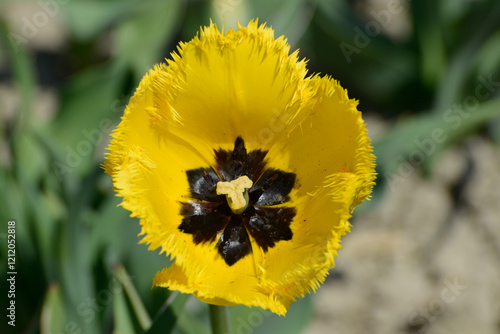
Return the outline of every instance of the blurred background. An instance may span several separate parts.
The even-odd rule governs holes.
[[[151,286],[155,272],[169,264],[167,257],[138,244],[139,222],[118,206],[109,176],[100,168],[110,132],[118,123],[128,99],[147,70],[170,55],[179,41],[188,41],[211,19],[220,26],[235,27],[237,19],[245,26],[253,17],[274,27],[276,38],[284,33],[293,49],[308,60],[309,73],[330,74],[348,90],[350,97],[359,100],[377,156],[378,179],[372,200],[355,209],[352,232],[344,238],[336,266],[321,289],[293,304],[285,319],[254,307],[237,306],[229,309],[234,333],[500,333],[500,1],[490,0],[286,0],[216,0],[212,1],[150,0],[36,0],[0,2],[0,257],[1,333],[209,333],[207,306],[194,298]],[[15,268],[8,268],[8,221],[15,221]],[[8,325],[10,275],[15,270],[15,327]]]

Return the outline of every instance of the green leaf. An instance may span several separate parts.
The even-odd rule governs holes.
[[[122,1],[124,0],[107,1],[87,0],[85,1],[69,1],[61,7],[67,19],[67,24],[72,34],[76,39],[84,41],[97,38],[101,32],[110,27],[120,19],[130,13],[136,5],[136,1],[130,0]]]
[[[73,192],[65,194],[68,210],[68,216],[71,220],[61,225],[60,239],[53,242],[56,248],[56,263],[59,268],[58,273],[63,277],[60,281],[65,295],[72,304],[77,306],[68,310],[68,316],[81,328],[83,333],[96,333],[100,325],[99,321],[94,321],[103,316],[101,312],[112,309],[104,302],[99,300],[99,291],[96,291],[94,278],[89,273],[93,272],[92,264],[89,256],[88,245],[89,231],[83,223],[84,217],[89,212],[89,208],[95,195],[95,183],[97,175],[101,175],[102,170],[95,168],[92,173],[78,180],[78,183]]]
[[[15,136],[13,144],[16,161],[16,166],[23,169],[24,174],[27,178],[28,182],[32,184],[36,184],[41,180],[43,176],[49,172],[49,165],[46,153],[41,145],[31,133],[24,132],[22,135]]]
[[[61,106],[59,114],[48,130],[56,141],[63,147],[65,161],[57,161],[60,170],[64,170],[66,174],[72,174],[83,175],[96,164],[96,159],[93,159],[95,149],[103,139],[104,135],[111,130],[120,114],[115,110],[118,94],[124,73],[123,64],[117,63],[100,65],[79,74],[72,79],[66,86],[62,94]]]
[[[10,220],[16,220],[26,222],[27,210],[26,198],[18,181],[15,177],[13,172],[2,169],[0,169],[0,190],[0,200],[2,204],[0,207],[0,217],[3,221]],[[19,229],[16,233],[24,235],[27,237],[29,236],[29,229]],[[31,243],[29,248],[34,247]],[[1,251],[7,251],[5,249]]]
[[[374,143],[378,166],[382,169],[382,174],[386,176],[390,182],[399,180],[411,174],[421,166],[428,167],[441,152],[449,146],[462,140],[496,117],[500,117],[500,98],[479,104],[476,109],[468,110],[464,105],[456,104],[438,114],[428,113],[422,116],[411,118],[400,123],[391,131],[382,138]]]
[[[439,13],[436,9],[439,5],[441,1],[429,0],[423,0],[412,3],[413,16],[416,33],[420,48],[420,73],[423,81],[428,87],[433,88],[440,82],[444,76],[446,68],[445,48],[441,26],[442,22],[439,19]]]
[[[0,46],[6,51],[10,67],[16,87],[20,95],[19,97],[21,102],[17,119],[17,128],[21,128],[28,125],[32,117],[31,117],[35,88],[35,72],[32,60],[22,45],[16,44],[11,40],[12,34],[8,29],[4,22],[0,20]],[[5,49],[2,45],[6,45]]]
[[[184,334],[210,334],[212,333],[207,323],[201,320],[200,317],[189,310],[187,310],[179,314],[177,321],[177,326],[180,331]],[[207,306],[206,304],[202,306]]]
[[[128,238],[116,238],[116,232],[123,229],[120,225],[127,223],[131,223],[128,218],[129,212],[121,208],[117,208],[121,201],[120,198],[113,196],[105,199],[104,203],[101,204],[101,209],[88,217],[88,221],[91,228],[89,234],[89,239],[88,246],[90,259],[94,263],[97,259],[100,250],[103,246],[111,244],[115,246],[117,245],[113,241],[119,241],[122,239],[128,240]]]
[[[361,103],[367,101],[371,108],[379,106],[386,112],[391,109],[400,110],[398,103],[408,105],[414,100],[418,100],[423,92],[413,89],[408,92],[410,86],[418,77],[418,59],[412,50],[394,43],[382,34],[368,34],[368,23],[357,18],[346,2],[322,0],[318,0],[318,6],[312,23],[301,43],[301,49],[309,50],[311,61],[310,69],[316,72],[323,71],[334,76],[344,88],[348,89],[350,96],[360,99]]]
[[[54,283],[49,286],[45,296],[44,301],[42,307],[40,319],[40,334],[64,333],[66,330],[65,325],[66,323],[64,313],[64,306],[62,297],[61,290],[58,284]]]
[[[495,2],[493,7],[488,1],[476,3],[479,6],[484,6],[480,8],[486,16],[482,14],[470,16],[470,23],[477,27],[472,34],[471,38],[467,39],[459,51],[454,54],[450,61],[446,71],[446,74],[440,84],[436,94],[435,109],[436,113],[459,100],[465,86],[468,82],[468,78],[472,71],[474,64],[474,58],[483,43],[498,27],[498,23],[500,19],[500,2]]]
[[[500,31],[498,31],[491,35],[486,42],[482,45],[481,49],[478,54],[475,62],[478,68],[478,72],[483,75],[488,75],[492,73],[500,71]]]
[[[69,159],[73,157],[63,151],[64,149],[47,127],[36,128],[38,127],[32,129],[32,134],[39,144],[44,149],[44,153],[50,164],[50,172],[44,176],[46,176],[46,182],[52,186],[52,189],[56,189],[60,192],[62,197],[69,193],[74,193],[79,181]]]
[[[495,143],[500,144],[500,117],[497,117],[490,123],[488,128],[488,132],[490,136]]]
[[[160,1],[153,1],[144,1],[135,15],[124,21],[118,27],[116,33],[118,56],[124,59],[127,64],[131,67],[135,75],[136,81],[143,77],[145,73],[156,63],[164,60],[160,58],[164,47],[172,42],[176,31],[180,23],[185,2],[180,0]]]
[[[44,193],[40,192],[37,187],[37,183],[33,183],[28,176],[22,166],[16,164],[16,170],[20,185],[23,190],[24,197],[28,213],[28,222],[32,223],[31,227],[35,233],[37,252],[39,259],[43,265],[45,270],[45,274],[49,280],[54,279],[52,270],[54,262],[53,252],[54,238],[57,225],[47,205],[47,198]]]
[[[442,13],[441,18],[446,25],[450,27],[457,23],[461,19],[467,14],[468,10],[468,3],[464,1],[448,0],[440,0]]]
[[[275,37],[284,35],[292,46],[295,45],[302,36],[307,28],[313,16],[315,8],[315,1],[309,1],[299,0],[281,1],[254,0],[247,1],[249,14],[250,18],[254,18],[258,17],[261,23],[267,22],[267,26],[272,26],[275,31]]]

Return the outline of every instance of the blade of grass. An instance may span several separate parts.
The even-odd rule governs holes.
[[[164,304],[154,319],[153,324],[149,331],[146,333],[151,334],[164,334],[171,333],[174,328],[175,327],[183,309],[186,303],[191,296],[192,295],[186,294],[182,294],[174,291]]]
[[[486,18],[476,15],[477,27],[472,37],[465,44],[460,51],[456,53],[449,63],[447,71],[437,91],[434,110],[437,112],[444,109],[448,106],[459,100],[460,95],[467,81],[467,77],[471,73],[474,62],[472,61],[475,55],[480,49],[481,44],[485,41],[490,34],[498,28],[498,23],[500,19],[500,2],[496,2],[492,8],[488,9],[488,13]],[[490,5],[487,1],[486,6]]]
[[[63,333],[65,330],[65,322],[63,304],[61,290],[58,284],[54,283],[49,286],[47,292],[45,296],[41,312],[40,319],[40,334]]]
[[[151,318],[146,309],[137,291],[132,283],[132,279],[131,279],[123,265],[117,264],[114,269],[114,273],[116,277],[124,289],[131,304],[141,328],[145,331],[151,328],[152,322]]]
[[[442,23],[439,16],[440,12],[435,8],[440,6],[440,1],[428,0],[424,0],[412,3],[414,25],[416,32],[415,32],[420,48],[420,55],[419,59],[421,69],[420,73],[423,81],[426,85],[432,88],[441,81],[445,73],[446,65],[445,49],[442,30],[439,28]]]
[[[20,44],[13,44],[10,39],[11,33],[4,22],[0,20],[0,45],[6,45],[5,50],[10,63],[10,67],[12,71],[13,76],[16,87],[19,93],[20,105],[17,122],[17,126],[18,128],[26,125],[25,122],[29,122],[33,104],[33,97],[35,90],[35,71],[33,65],[29,56],[25,49]]]
[[[122,289],[115,289],[115,293],[113,297],[113,317],[114,319],[113,334],[134,334],[132,319],[128,309],[125,297]],[[116,281],[114,284],[118,284]]]

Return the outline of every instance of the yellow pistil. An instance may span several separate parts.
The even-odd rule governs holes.
[[[224,194],[232,211],[236,214],[240,214],[244,212],[248,206],[249,200],[249,196],[247,190],[253,186],[253,182],[246,175],[238,177],[238,178],[229,182],[223,182],[221,181],[217,183],[216,191],[218,195]]]

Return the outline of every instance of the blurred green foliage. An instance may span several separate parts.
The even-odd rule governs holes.
[[[14,86],[18,102],[12,110],[2,110],[0,133],[0,174],[1,268],[0,291],[3,297],[7,290],[7,268],[6,225],[9,220],[16,220],[16,333],[209,333],[207,308],[200,302],[160,288],[151,289],[153,274],[170,263],[168,257],[147,251],[146,245],[138,245],[139,223],[119,207],[109,178],[100,167],[109,132],[118,122],[129,97],[146,71],[173,51],[178,41],[191,39],[201,27],[213,20],[221,27],[236,27],[237,18],[243,24],[256,17],[274,27],[277,36],[285,34],[294,49],[301,48],[300,55],[309,59],[309,71],[331,75],[348,89],[350,96],[361,100],[359,109],[383,119],[390,128],[374,142],[379,175],[376,199],[381,197],[384,189],[403,177],[402,166],[427,171],[441,151],[477,132],[496,141],[500,141],[500,2],[492,0],[475,1],[451,0],[388,1],[386,7],[370,8],[370,1],[296,0],[216,0],[212,1],[118,0],[96,1],[41,0],[29,2],[5,1],[0,3],[0,88]],[[231,324],[237,333],[300,333],[311,317],[311,300],[309,296],[292,305],[287,318],[278,317],[260,309],[241,306],[231,308]],[[48,51],[32,45],[56,16],[64,22],[65,43],[57,49]],[[35,112],[41,88],[56,91],[57,105],[48,118]],[[11,9],[27,4],[32,8],[25,15]],[[1,333],[10,333],[12,329],[3,318],[0,324]],[[44,13],[48,23],[34,19]],[[30,22],[36,32],[27,37]],[[403,17],[402,25],[390,30]]]

